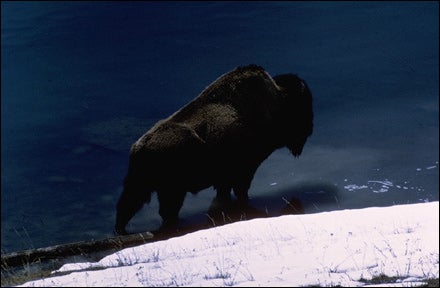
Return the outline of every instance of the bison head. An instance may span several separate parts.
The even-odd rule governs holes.
[[[273,77],[276,83],[282,90],[282,102],[280,114],[280,128],[282,131],[284,144],[287,146],[294,156],[299,156],[308,137],[312,134],[313,128],[313,119],[312,94],[304,80],[292,74],[284,74]]]

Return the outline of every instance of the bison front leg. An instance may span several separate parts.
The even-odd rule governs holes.
[[[215,187],[217,194],[216,192],[216,197],[215,199],[218,203],[223,204],[227,204],[231,202],[231,195],[230,195],[232,187],[230,186],[224,185],[220,185]]]
[[[251,183],[252,180],[257,169],[258,165],[249,165],[241,170],[241,173],[237,173],[237,177],[233,186],[233,190],[235,195],[237,198],[239,204],[242,205],[246,206],[249,198],[248,195],[248,191],[250,187]]]
[[[234,186],[233,190],[239,204],[240,205],[246,205],[248,202],[249,197],[248,196],[248,192],[250,185],[248,184],[241,183],[235,186]]]
[[[167,191],[157,191],[159,204],[159,214],[161,215],[163,222],[163,226],[168,226],[172,225],[177,224],[178,220],[178,215],[180,210],[182,206],[186,195],[186,191],[181,191],[177,192],[171,191],[165,190]]]

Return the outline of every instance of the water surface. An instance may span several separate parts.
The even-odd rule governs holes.
[[[257,210],[273,215],[280,215],[290,206],[286,203],[298,203],[304,213],[420,202],[438,201],[438,94],[438,38],[438,2],[99,2],[16,2],[1,2],[1,253],[75,241],[102,238],[112,235],[116,204],[127,168],[129,146],[157,120],[166,117],[195,97],[216,78],[238,66],[254,63],[262,66],[271,74],[296,73],[306,81],[313,92],[315,119],[314,133],[308,141],[300,158],[294,159],[287,150],[281,149],[272,154],[257,171],[250,191],[251,203]],[[206,214],[214,194],[211,188],[196,195],[188,195],[180,215],[184,223],[207,221]],[[133,219],[128,230],[141,231],[157,229],[160,223],[155,200]]]

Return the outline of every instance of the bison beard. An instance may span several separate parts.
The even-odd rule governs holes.
[[[158,122],[138,140],[131,147],[128,172],[124,182],[124,190],[118,202],[115,229],[116,234],[127,234],[125,227],[130,220],[143,206],[145,202],[150,203],[152,191],[158,193],[159,211],[165,225],[171,223],[175,223],[187,192],[196,193],[201,190],[212,186],[216,189],[218,201],[229,202],[231,189],[240,203],[246,203],[248,199],[248,190],[257,168],[274,150],[283,147],[288,147],[294,156],[299,156],[308,137],[312,134],[313,126],[312,95],[305,82],[295,75],[287,74],[272,77],[259,66],[251,65],[237,68],[223,75],[206,88],[199,96],[169,117]]]

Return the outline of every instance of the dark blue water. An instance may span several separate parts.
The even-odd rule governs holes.
[[[314,95],[315,129],[299,159],[294,159],[287,150],[278,150],[265,161],[256,174],[250,190],[251,202],[256,208],[278,216],[289,201],[299,202],[305,213],[343,209],[438,201],[439,57],[438,2],[161,2],[17,2],[1,1],[1,253],[75,241],[103,238],[112,235],[116,204],[127,168],[129,146],[158,119],[166,117],[195,97],[216,78],[238,66],[253,63],[263,66],[270,74],[296,73],[306,80]],[[204,218],[214,193],[211,188],[194,196],[189,194],[181,212],[182,221],[192,222]],[[140,231],[158,228],[157,200],[153,200],[133,220],[127,230]]]

